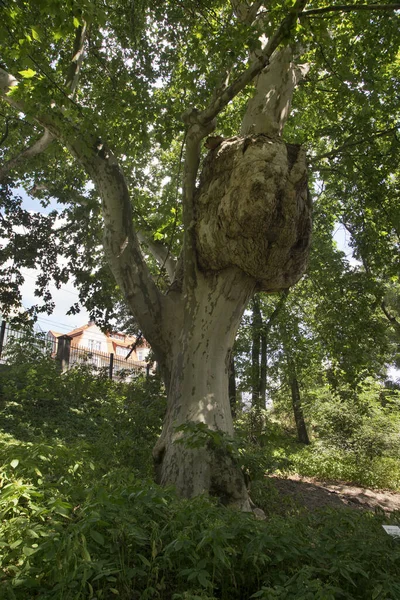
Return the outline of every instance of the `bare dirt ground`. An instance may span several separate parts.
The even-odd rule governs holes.
[[[390,491],[369,489],[338,482],[326,482],[318,481],[312,478],[293,476],[285,478],[270,476],[270,480],[284,501],[311,510],[327,507],[335,508],[348,507],[356,509],[373,510],[377,508],[389,512],[400,509],[400,493],[395,493]]]

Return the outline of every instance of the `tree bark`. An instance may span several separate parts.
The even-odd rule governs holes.
[[[261,341],[262,319],[259,299],[255,296],[252,301],[252,310],[253,314],[252,321],[252,340],[251,373],[252,397],[252,407],[256,410],[260,408],[260,345]]]
[[[80,115],[71,108],[67,119],[61,107],[43,104],[32,106],[9,92],[20,83],[0,67],[0,95],[15,109],[35,116],[36,121],[67,146],[93,181],[101,198],[104,223],[104,251],[113,274],[160,364],[167,389],[168,404],[163,430],[154,450],[158,481],[162,484],[173,484],[181,495],[188,497],[204,493],[216,496],[224,503],[250,511],[251,505],[241,470],[224,443],[224,436],[233,436],[233,426],[228,389],[229,358],[241,316],[255,289],[272,292],[285,289],[297,281],[306,267],[311,227],[305,153],[299,146],[287,145],[279,139],[288,111],[293,84],[291,77],[294,67],[290,61],[281,88],[275,74],[277,63],[269,73],[274,72],[275,99],[281,97],[283,103],[269,103],[267,112],[272,111],[271,120],[262,110],[261,123],[252,129],[252,119],[260,117],[259,105],[247,112],[247,137],[233,138],[209,153],[200,181],[197,187],[202,139],[214,130],[218,114],[267,66],[274,51],[288,39],[307,0],[296,0],[262,51],[232,83],[214,95],[208,106],[202,112],[192,106],[183,114],[186,130],[182,193],[184,236],[182,252],[168,295],[161,294],[141,253],[137,235],[133,227],[132,198],[121,167],[112,152],[93,131],[82,127]],[[204,442],[195,446],[188,444],[185,428],[202,434]],[[269,75],[259,79],[263,84],[261,95],[265,94]],[[263,122],[273,123],[273,127],[263,128]]]
[[[234,419],[237,413],[237,395],[236,382],[235,361],[234,356],[232,350],[229,362],[229,366],[228,379],[229,379],[228,386],[228,390],[231,412]]]
[[[260,378],[259,389],[260,401],[260,405],[264,410],[266,407],[266,398],[267,376],[267,334],[266,327],[263,327],[261,333],[261,337],[260,370]]]
[[[309,446],[310,442],[304,417],[302,406],[300,390],[295,367],[293,361],[289,359],[288,361],[289,373],[289,381],[291,392],[293,410],[296,426],[298,441]]]
[[[259,299],[256,295],[252,301],[252,310],[253,314],[252,323],[252,341],[251,364],[251,376],[252,398],[252,417],[251,421],[252,435],[256,443],[257,443],[262,432],[263,424],[263,418],[261,412],[262,407],[261,403],[260,390],[261,385],[260,378],[260,360],[261,338],[262,327],[263,325]]]
[[[161,484],[174,484],[182,496],[187,497],[207,493],[217,496],[222,503],[236,506],[244,510],[250,510],[250,504],[246,487],[241,471],[231,455],[224,448],[223,444],[215,445],[207,435],[200,447],[191,447],[185,443],[185,433],[176,428],[186,424],[203,427],[204,431],[217,431],[229,437],[233,437],[233,425],[228,390],[229,359],[236,332],[244,309],[254,289],[254,281],[234,267],[218,273],[208,274],[196,273],[197,283],[184,308],[183,327],[173,346],[170,385],[168,391],[167,413],[162,434],[153,452],[157,474],[157,481]]]

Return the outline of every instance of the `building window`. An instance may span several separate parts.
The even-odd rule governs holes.
[[[125,339],[125,335],[116,333],[112,332],[114,333],[111,333],[111,338],[118,340],[124,341]]]
[[[130,349],[118,346],[116,348],[116,354],[119,356],[121,356],[126,357],[128,354]]]
[[[146,349],[140,349],[136,351],[138,361],[144,362],[145,361],[149,351]]]
[[[93,339],[89,339],[88,342],[88,346],[89,350],[94,351],[100,351],[101,349],[101,342]]]

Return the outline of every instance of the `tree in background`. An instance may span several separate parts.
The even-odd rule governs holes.
[[[105,257],[119,289],[156,355],[167,387],[168,407],[162,435],[154,450],[160,484],[173,483],[185,497],[209,491],[228,504],[251,508],[240,470],[223,446],[190,447],[180,443],[186,423],[199,424],[230,436],[233,432],[228,390],[228,370],[235,334],[246,305],[255,291],[275,292],[288,289],[302,276],[307,261],[311,227],[305,143],[320,174],[327,165],[333,173],[342,149],[389,138],[397,126],[390,110],[396,85],[398,18],[392,5],[317,6],[298,0],[293,6],[218,0],[159,2],[157,6],[113,0],[105,4],[87,1],[59,4],[51,0],[32,3],[3,1],[3,60],[0,78],[5,124],[18,117],[29,125],[5,131],[3,177],[11,174],[45,201],[50,195],[65,203],[62,253],[69,259],[93,307],[100,305],[104,288],[109,307],[115,295],[101,250],[101,227]],[[286,125],[295,88],[303,81],[293,106],[295,118]],[[150,253],[161,268],[161,276],[154,277],[154,262],[147,260]],[[387,137],[382,138],[380,127],[383,118],[386,122]],[[200,169],[204,138],[207,153]],[[217,126],[222,135],[211,136]]]
[[[315,399],[337,397],[343,408],[343,415],[358,411],[357,394],[361,393],[365,381],[375,380],[378,387],[383,385],[387,376],[387,368],[396,363],[398,349],[393,340],[392,330],[380,305],[377,282],[372,281],[362,264],[350,264],[342,251],[338,250],[329,230],[319,216],[319,199],[315,204],[315,217],[313,243],[308,272],[290,293],[284,292],[279,300],[275,297],[261,297],[257,299],[259,309],[258,320],[263,326],[263,334],[268,330],[265,355],[267,360],[263,370],[269,374],[266,386],[268,399],[274,403],[273,415],[295,423],[298,441],[308,444],[309,439],[306,424],[304,405],[308,416],[322,432],[320,412],[315,405]],[[253,384],[258,388],[258,381],[252,378],[254,355],[257,355],[257,367],[260,374],[262,356],[259,339],[254,345],[254,318],[247,315],[240,329],[237,345],[239,352],[237,360],[242,389],[254,391]],[[364,394],[363,406],[368,394]],[[387,289],[393,288],[389,281]],[[258,426],[263,429],[262,421]]]

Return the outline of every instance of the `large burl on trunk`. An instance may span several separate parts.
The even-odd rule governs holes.
[[[302,148],[262,135],[226,140],[206,156],[195,200],[195,228],[197,265],[192,282],[184,294],[182,314],[177,320],[179,331],[172,342],[167,414],[162,434],[154,451],[159,483],[174,484],[182,495],[189,497],[203,492],[218,496],[223,503],[250,510],[251,506],[240,467],[223,447],[215,447],[211,440],[202,447],[193,448],[181,443],[183,434],[178,426],[198,423],[232,436],[233,428],[228,391],[228,377],[230,353],[243,311],[255,289],[273,292],[288,288],[300,278],[306,266],[311,230],[311,209],[307,186],[305,154]]]
[[[282,290],[294,284],[304,272],[307,260],[311,233],[311,209],[308,191],[305,151],[299,146],[287,144],[279,138],[269,138],[265,135],[228,139],[208,154],[204,164],[196,200],[196,233],[199,265],[204,271],[213,270],[218,271],[235,265],[255,280],[259,290],[270,292]]]

